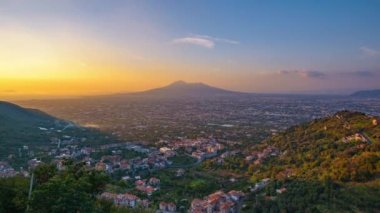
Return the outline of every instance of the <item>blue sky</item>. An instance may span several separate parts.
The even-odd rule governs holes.
[[[20,41],[25,37],[44,42],[59,57],[70,58],[71,52],[76,53],[71,61],[79,61],[83,64],[95,66],[100,63],[105,67],[117,64],[119,71],[128,73],[129,80],[125,82],[125,88],[119,87],[114,90],[130,91],[163,85],[177,79],[192,81],[200,81],[231,89],[258,92],[337,92],[380,87],[378,83],[380,79],[380,1],[345,1],[341,0],[321,1],[240,1],[214,0],[170,1],[72,0],[62,1],[34,0],[0,1],[0,24],[4,26],[1,31],[10,35],[0,40],[6,44],[9,37],[20,36]],[[25,55],[25,49],[32,49],[37,47],[25,45],[15,48]],[[11,73],[3,67],[0,72],[5,75]],[[49,73],[49,66],[40,68]],[[20,71],[20,75],[24,75],[28,71]],[[7,69],[12,68],[12,64],[8,63]],[[65,44],[63,48],[56,44]],[[102,72],[98,67],[96,73]],[[3,56],[8,51],[4,49]],[[91,73],[91,68],[85,72]]]

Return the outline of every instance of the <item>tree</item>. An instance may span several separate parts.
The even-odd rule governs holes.
[[[26,207],[28,191],[28,186],[29,182],[28,179],[21,177],[14,177],[12,178],[0,179],[0,212],[14,212],[16,213],[25,211]]]
[[[108,176],[100,172],[86,169],[85,165],[79,164],[69,164],[66,170],[56,174],[54,177],[49,178],[49,180],[36,187],[32,194],[32,197],[30,203],[30,212],[60,212],[64,213],[69,212],[94,212],[96,204],[97,196],[104,188],[108,180]]]
[[[55,165],[51,164],[44,164],[35,168],[33,172],[35,176],[35,180],[37,184],[42,184],[46,182],[51,178],[57,173],[57,169]]]

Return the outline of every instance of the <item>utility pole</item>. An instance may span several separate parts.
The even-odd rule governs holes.
[[[31,197],[33,187],[34,177],[34,173],[32,172],[31,176],[29,189],[28,196],[28,202],[26,212],[28,212],[29,208],[29,204]]]

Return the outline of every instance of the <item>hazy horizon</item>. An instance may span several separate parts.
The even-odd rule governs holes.
[[[57,98],[122,93],[141,91],[165,86],[177,80],[183,80],[187,82],[202,82],[208,85],[229,90],[255,93],[298,94],[349,94],[358,90],[379,89],[380,75],[380,12],[380,1],[324,1],[313,2],[297,1],[286,4],[280,1],[263,2],[259,1],[188,1],[184,2],[170,1],[159,2],[125,1],[102,1],[66,0],[68,1],[6,0],[0,2],[0,93],[0,98],[5,100]]]
[[[355,92],[363,91],[359,89],[343,90],[331,91],[326,90],[314,91],[292,91],[270,92],[256,92],[235,90],[231,90],[206,84],[203,82],[187,82],[182,80],[178,80],[165,85],[161,85],[157,87],[149,88],[143,90],[129,91],[123,91],[107,93],[97,93],[91,94],[91,93],[72,95],[57,95],[51,94],[53,95],[41,94],[28,94],[16,96],[12,95],[0,97],[2,100],[11,101],[36,100],[62,99],[73,99],[90,97],[97,96],[101,97],[102,96],[114,95],[123,94],[132,94],[136,93],[149,91],[155,89],[163,88],[167,87],[176,82],[181,81],[185,82],[186,84],[201,83],[206,85],[212,87],[229,91],[238,92],[243,92],[249,94],[275,95],[315,95],[330,96],[328,95],[335,96],[345,96],[350,95]],[[377,88],[372,89],[367,90],[377,90]]]

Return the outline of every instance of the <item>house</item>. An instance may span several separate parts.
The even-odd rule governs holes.
[[[98,171],[105,171],[107,169],[107,165],[103,162],[101,161],[97,163],[96,162],[95,169]]]
[[[101,161],[111,162],[113,164],[118,164],[120,162],[121,158],[121,156],[117,155],[104,155],[106,156],[102,156]]]
[[[190,212],[195,213],[204,213],[202,212],[206,213],[207,211],[206,212],[207,205],[207,201],[205,200],[199,199],[198,198],[194,199],[191,203],[191,205]]]
[[[148,207],[150,202],[148,201],[150,200],[144,199],[139,202],[140,206],[147,208]]]
[[[147,183],[146,182],[145,180],[137,180],[136,182],[135,180],[135,185],[138,186],[143,186]]]
[[[221,203],[219,209],[221,210],[218,212],[223,213],[233,213],[237,212],[236,208],[235,207],[236,204],[234,202],[227,200],[229,201],[223,202]]]
[[[113,201],[113,202],[115,205],[132,207],[132,208],[136,207],[137,204],[140,199],[136,196],[132,194],[124,193],[126,194],[117,194],[106,192],[105,192],[100,195],[101,200],[102,199],[109,200]]]
[[[42,162],[41,161],[36,159],[36,158],[29,160],[28,163],[29,168],[33,169],[34,168],[41,164]]]
[[[240,191],[233,190],[229,192],[228,193],[235,202],[240,201],[245,195],[244,193]]]
[[[120,167],[118,167],[122,170],[127,170],[131,169],[131,165],[129,164],[127,160],[121,160],[119,164]]]
[[[160,202],[159,205],[159,210],[163,213],[171,213],[176,212],[176,205],[174,203],[170,202],[166,203],[168,202]]]
[[[167,203],[165,202],[160,202],[159,205],[159,210],[164,211],[165,211],[167,207]]]
[[[90,155],[93,151],[94,153],[94,149],[89,147],[83,147],[80,151],[81,153],[85,155]]]
[[[149,179],[149,184],[153,186],[159,186],[160,182],[160,180],[158,178],[152,177]]]
[[[167,147],[162,147],[159,149],[160,153],[164,154],[169,151],[171,151],[171,149]]]
[[[167,210],[170,212],[176,212],[176,207],[175,203],[170,202],[169,204],[168,202]]]
[[[276,192],[279,194],[281,194],[287,191],[288,190],[284,187],[283,187],[279,189],[276,189]]]
[[[245,161],[248,163],[252,162],[256,157],[255,155],[250,155],[245,157]]]
[[[373,126],[375,126],[379,125],[379,122],[380,118],[374,118],[372,121]]]
[[[130,176],[124,176],[123,175],[122,180],[127,181],[131,179]]]
[[[368,140],[363,134],[359,133],[355,133],[354,135],[344,137],[342,140],[344,143],[353,142],[369,142]]]
[[[181,177],[185,174],[185,170],[181,168],[177,170],[176,173],[176,177]]]
[[[269,184],[270,179],[268,178],[266,178],[260,181],[261,182],[256,183],[254,188],[250,190],[253,192],[257,191],[262,189]]]
[[[153,187],[148,185],[149,186],[142,185],[138,185],[137,187],[136,185],[136,189],[145,193],[149,196],[151,196],[155,190]]]
[[[240,191],[233,190],[227,193],[226,193],[222,191],[218,191],[211,194],[207,196],[202,200],[203,199],[194,199],[191,204],[190,212],[195,213],[212,213],[216,212],[221,213],[234,213],[238,211],[237,207],[238,207],[244,195],[244,193]]]

